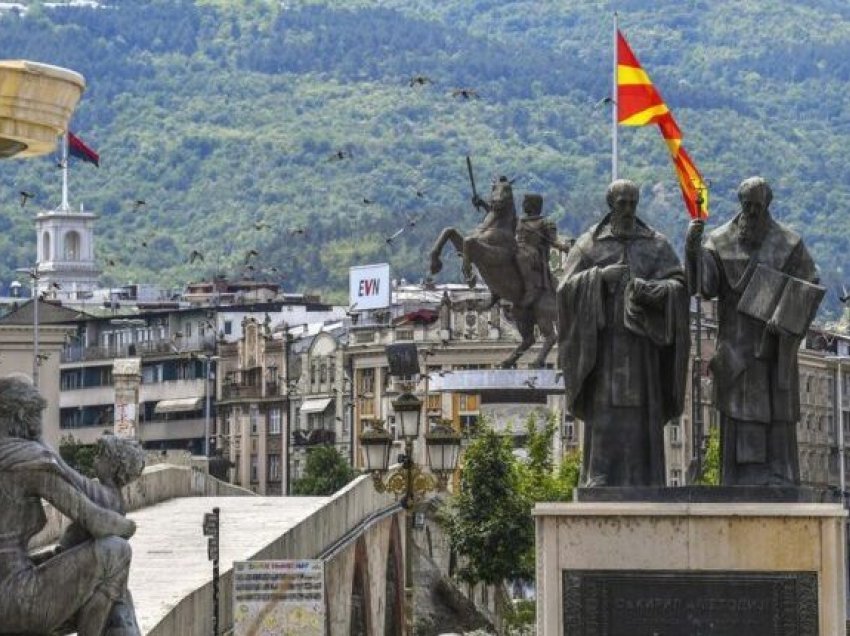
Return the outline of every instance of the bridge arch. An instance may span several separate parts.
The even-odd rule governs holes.
[[[385,596],[384,629],[383,636],[403,636],[404,630],[404,592],[403,549],[399,524],[399,518],[397,514],[392,520],[389,536],[385,580]]]
[[[355,544],[354,565],[352,578],[350,619],[349,628],[349,636],[372,636],[373,632],[371,624],[370,607],[370,587],[368,575],[368,554],[365,539],[361,536]]]

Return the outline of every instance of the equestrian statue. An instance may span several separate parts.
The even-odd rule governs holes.
[[[479,210],[484,210],[486,214],[481,223],[465,237],[454,227],[444,228],[430,252],[430,272],[435,274],[442,270],[441,252],[449,241],[463,258],[462,272],[469,287],[475,287],[478,277],[472,272],[475,267],[492,294],[492,305],[502,300],[511,304],[510,316],[521,335],[521,342],[501,364],[502,368],[514,368],[518,360],[535,342],[535,326],[539,329],[544,339],[542,349],[530,366],[534,368],[542,368],[549,352],[557,340],[557,323],[554,280],[549,264],[550,248],[567,252],[570,244],[558,241],[555,224],[541,215],[543,199],[539,194],[527,194],[523,201],[524,218],[517,218],[511,182],[503,176],[493,183],[489,201],[479,197],[476,190],[470,160],[466,158],[473,192],[472,204]]]

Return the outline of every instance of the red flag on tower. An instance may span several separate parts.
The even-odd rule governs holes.
[[[68,150],[70,155],[78,158],[86,162],[92,163],[97,167],[99,167],[99,154],[96,152],[70,131],[68,131]]]

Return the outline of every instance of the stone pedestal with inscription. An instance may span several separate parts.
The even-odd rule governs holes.
[[[537,552],[537,633],[553,636],[834,636],[845,633],[845,584],[842,565],[845,561],[845,512],[839,503],[709,503],[579,502],[538,504],[535,508]]]

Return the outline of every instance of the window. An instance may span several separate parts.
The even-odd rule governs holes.
[[[329,376],[329,383],[334,384],[336,380],[336,368],[335,363],[331,362],[328,364]]]
[[[681,485],[682,473],[681,469],[672,469],[670,476],[670,486],[677,487]]]
[[[249,409],[249,419],[250,431],[252,435],[258,434],[259,430],[259,408],[255,405],[251,405]]]
[[[224,334],[227,335],[231,335],[232,333],[232,321],[230,320],[225,320],[224,323]]]
[[[375,403],[374,399],[370,398],[362,398],[359,402],[359,411],[362,416],[373,416],[375,413]]]
[[[308,413],[307,430],[311,431],[325,428],[325,413]]]
[[[326,383],[327,381],[327,366],[324,362],[320,366],[320,375],[319,379],[321,383]]]
[[[250,482],[254,483],[259,481],[258,475],[259,473],[258,454],[250,454]]]
[[[677,425],[670,425],[669,428],[670,433],[669,438],[672,445],[677,445],[681,442],[680,427]]]
[[[75,261],[80,260],[80,236],[78,232],[74,231],[69,231],[64,235],[63,254],[64,260],[71,261]]]
[[[477,433],[477,429],[479,417],[476,415],[461,415],[459,419],[461,427],[461,432],[464,437],[469,437],[473,436]]]
[[[234,483],[241,483],[241,455],[236,453],[234,463],[235,463],[234,470]]]
[[[412,329],[397,329],[396,332],[395,339],[398,341],[414,341],[414,333]]]
[[[460,394],[459,396],[458,405],[459,411],[463,412],[466,411],[478,411],[478,395],[472,395]]]
[[[281,434],[281,410],[278,408],[273,408],[268,411],[268,433],[273,434]]]
[[[374,393],[375,377],[375,368],[370,368],[368,369],[363,369],[360,371],[358,391],[360,393]]]
[[[70,390],[79,388],[81,385],[81,373],[77,370],[63,370],[61,373],[61,390]]]
[[[277,482],[281,481],[281,455],[271,454],[267,456],[267,482]]]
[[[564,426],[564,437],[565,441],[570,442],[574,442],[576,438],[575,423],[574,419],[572,417],[568,417],[565,421]]]
[[[221,422],[221,429],[219,434],[223,436],[229,436],[231,428],[231,419],[233,416],[233,411],[234,410],[230,409],[222,413]]]

